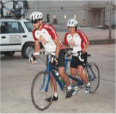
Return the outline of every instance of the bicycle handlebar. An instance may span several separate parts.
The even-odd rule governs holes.
[[[72,52],[70,53],[67,52],[74,50],[71,48],[67,48],[65,49],[64,49],[67,55],[66,56],[66,57],[70,57],[71,55],[76,54]],[[55,52],[50,52],[42,51],[41,53],[40,51],[40,56],[41,54],[50,55],[52,57],[56,56],[52,54]],[[76,56],[80,59],[79,60],[83,62],[85,60],[81,58],[82,52],[83,51],[78,51],[75,53],[79,54]]]
[[[80,59],[79,60],[83,62],[85,60],[81,58],[82,52],[83,51],[78,51],[75,53],[74,52],[68,53],[69,50],[74,50],[72,48],[68,48],[66,49],[67,53],[66,57],[70,57],[70,56],[77,53],[78,55],[76,56]]]

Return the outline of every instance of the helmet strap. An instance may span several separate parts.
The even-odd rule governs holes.
[[[77,26],[75,26],[75,32],[77,30]]]
[[[38,30],[40,28],[41,24],[40,25],[34,30]]]

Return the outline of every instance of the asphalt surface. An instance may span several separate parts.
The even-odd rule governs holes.
[[[100,70],[100,85],[98,89],[95,94],[86,94],[84,93],[84,89],[80,90],[76,95],[69,99],[65,99],[65,93],[61,91],[58,86],[58,96],[59,98],[57,102],[53,102],[48,109],[44,110],[45,111],[40,111],[33,106],[31,99],[31,87],[32,81],[35,75],[40,71],[44,70],[45,66],[41,60],[42,59],[38,59],[38,64],[32,65],[28,62],[28,60],[22,58],[20,53],[18,52],[12,57],[5,57],[4,55],[0,55],[1,59],[1,83],[0,87],[1,91],[1,113],[115,113],[115,83],[115,45],[113,44],[111,45],[90,45],[88,49],[88,53],[92,55],[88,59],[89,62],[95,62],[98,66]]]

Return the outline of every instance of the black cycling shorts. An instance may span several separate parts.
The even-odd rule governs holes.
[[[58,60],[58,64],[57,66],[55,62],[51,63],[53,65],[57,67],[64,67],[65,65],[65,55],[66,53],[64,49],[61,49],[59,53]],[[47,54],[46,64],[47,66],[48,56]]]
[[[66,53],[64,49],[61,49],[59,53],[58,60],[58,67],[64,67],[65,65],[65,55]]]
[[[82,59],[84,59],[84,62],[80,61],[78,57],[74,56],[72,56],[72,60],[70,66],[72,68],[78,68],[79,65],[82,65],[84,68],[84,64],[86,64],[87,60],[87,51],[85,54],[84,52],[81,56]]]

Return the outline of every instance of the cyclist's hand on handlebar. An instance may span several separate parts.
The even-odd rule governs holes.
[[[82,50],[82,54],[86,52],[85,50]]]
[[[54,56],[54,60],[57,64],[58,62],[58,57]]]
[[[54,65],[57,65],[58,63],[58,58],[55,56],[54,55],[51,59],[51,63]]]

